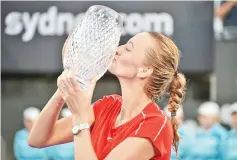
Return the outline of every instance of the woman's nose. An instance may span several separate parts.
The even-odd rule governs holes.
[[[120,54],[117,50],[115,55],[120,56]]]
[[[122,45],[118,47],[116,51],[116,55],[120,56],[121,55],[123,51],[124,45]]]

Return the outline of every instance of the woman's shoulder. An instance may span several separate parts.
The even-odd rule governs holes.
[[[169,119],[165,115],[158,105],[153,102],[152,102],[142,111],[143,119],[139,125],[139,126],[130,136],[134,137],[145,138],[149,139],[152,143],[155,148],[159,151],[161,155],[166,155],[170,154],[169,151],[170,150],[173,138],[173,132],[171,123]]]
[[[150,102],[152,103],[148,104],[142,112],[143,117],[142,126],[147,129],[150,130],[157,130],[157,132],[161,131],[162,130],[171,130],[169,129],[173,127],[170,125],[170,121],[167,116],[163,113],[162,109],[160,109],[160,107],[154,102]]]
[[[169,132],[169,134],[173,133],[172,130],[172,125],[170,119],[164,114],[162,109],[154,102],[149,105],[149,106],[145,108],[144,112],[145,116],[144,121],[144,127],[148,130],[152,130],[158,134],[162,134],[164,133],[168,135]]]
[[[106,95],[101,98],[95,102],[94,103],[94,104],[99,105],[99,104],[104,106],[106,103],[121,102],[121,96],[116,94],[111,94],[113,95]]]
[[[106,111],[107,112],[109,108],[116,108],[121,106],[121,96],[116,94],[111,94],[113,95],[108,95],[104,96],[100,99],[93,103],[93,108],[95,116],[101,115],[102,113]]]
[[[168,119],[166,115],[165,115],[160,107],[155,102],[151,102],[151,103],[147,105],[143,111],[143,113],[145,117],[146,120],[154,121],[155,122],[159,122],[164,121]]]

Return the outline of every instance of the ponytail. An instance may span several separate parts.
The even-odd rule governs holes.
[[[173,131],[173,137],[174,135],[173,142],[173,148],[174,146],[176,153],[176,157],[177,155],[178,149],[178,145],[180,138],[178,133],[178,129],[179,125],[176,119],[176,115],[177,111],[181,105],[182,101],[183,101],[186,87],[186,80],[183,74],[179,73],[175,73],[173,80],[170,85],[169,90],[170,96],[168,104],[168,109],[170,113],[171,111],[171,119]]]

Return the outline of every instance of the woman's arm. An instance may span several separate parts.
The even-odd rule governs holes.
[[[59,91],[58,89],[54,94],[41,112],[39,117],[37,121],[35,123],[30,133],[28,141],[28,144],[33,147],[40,148],[69,142],[73,141],[73,136],[71,131],[72,129],[72,116],[67,117],[60,120],[58,120],[59,115],[64,103]],[[89,110],[89,124],[92,125],[95,119],[94,114],[93,107],[91,106]]]
[[[60,135],[59,132],[61,130],[63,136],[67,137],[66,141],[64,142],[72,140],[67,133],[65,127],[67,127],[70,122],[71,122],[70,118],[66,118],[61,120],[57,122],[59,115],[64,103],[64,101],[61,96],[59,90],[57,90],[48,102],[44,108],[41,112],[39,117],[33,126],[29,136],[28,143],[30,146],[35,147],[42,147],[50,145],[53,145],[63,141],[59,139],[54,138]],[[64,129],[59,129],[61,128],[65,128]]]

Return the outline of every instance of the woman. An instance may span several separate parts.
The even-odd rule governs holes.
[[[167,160],[170,158],[171,146],[172,142],[177,149],[177,143],[179,139],[177,132],[177,124],[175,118],[176,112],[182,100],[186,81],[183,75],[177,72],[179,60],[179,52],[173,41],[162,34],[146,32],[138,34],[129,40],[127,44],[118,47],[115,57],[109,69],[111,73],[118,77],[121,85],[122,96],[116,95],[106,96],[90,106],[93,92],[96,81],[93,79],[89,93],[80,90],[78,84],[72,71],[65,71],[58,77],[58,89],[46,105],[41,113],[40,117],[34,126],[28,141],[31,146],[38,147],[44,147],[69,142],[74,140],[75,150],[75,160],[94,160],[98,159],[115,160],[144,160],[152,159],[157,160]],[[153,101],[163,95],[167,90],[170,94],[169,105],[169,110],[172,115],[172,126],[162,111]],[[58,121],[58,115],[65,101],[73,116]],[[85,124],[82,130],[78,133],[72,134],[72,125]],[[89,122],[91,130],[85,128]]]

